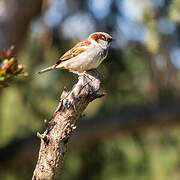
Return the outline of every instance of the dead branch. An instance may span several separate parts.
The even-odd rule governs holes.
[[[97,93],[100,87],[100,77],[96,71],[89,71],[82,76],[79,76],[79,80],[69,93],[65,88],[62,94],[60,100],[59,106],[50,120],[46,123],[47,127],[43,134],[37,133],[38,137],[41,139],[41,143],[40,148],[38,160],[32,179],[35,180],[52,180],[56,179],[60,174],[62,169],[64,156],[67,150],[67,145],[70,137],[73,131],[76,127],[76,122],[89,103],[95,99],[103,96],[103,94],[99,94]]]

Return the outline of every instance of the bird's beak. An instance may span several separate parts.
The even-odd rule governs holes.
[[[109,43],[115,40],[114,38],[109,38],[109,42],[108,40]]]
[[[116,40],[114,39],[116,38],[113,38],[112,37],[111,42]]]

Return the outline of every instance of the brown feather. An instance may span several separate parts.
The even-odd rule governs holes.
[[[60,60],[63,61],[70,59],[78,55],[84,51],[86,49],[81,47],[78,48],[79,47],[71,49],[70,50],[66,52],[63,56],[60,57]]]
[[[106,38],[104,34],[102,33],[96,34],[98,33],[95,33],[91,35],[92,36],[90,37],[96,41],[98,41],[100,39],[104,39],[105,41]]]
[[[74,57],[85,51],[86,48],[82,46],[87,46],[91,44],[91,42],[90,42],[86,39],[81,41],[78,43],[78,44],[68,51],[63,55],[59,58],[61,59],[55,64],[59,64],[62,62],[60,61],[65,61]]]

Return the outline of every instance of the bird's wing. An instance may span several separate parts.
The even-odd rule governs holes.
[[[78,55],[86,50],[87,46],[91,44],[88,40],[87,42],[87,39],[80,41],[78,44],[68,51],[63,55],[59,58],[61,59],[55,64],[59,64],[61,61],[65,61],[74,57]]]

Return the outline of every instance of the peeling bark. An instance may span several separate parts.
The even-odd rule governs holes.
[[[60,100],[59,106],[50,120],[46,123],[47,127],[43,134],[38,133],[37,135],[41,139],[41,143],[38,160],[33,176],[32,180],[52,180],[56,179],[60,174],[62,169],[64,156],[67,151],[67,146],[69,139],[73,132],[76,127],[76,122],[89,103],[95,99],[103,96],[103,94],[97,94],[100,87],[100,77],[96,71],[89,71],[82,76],[79,76],[79,80],[69,93],[65,88],[62,94]]]

